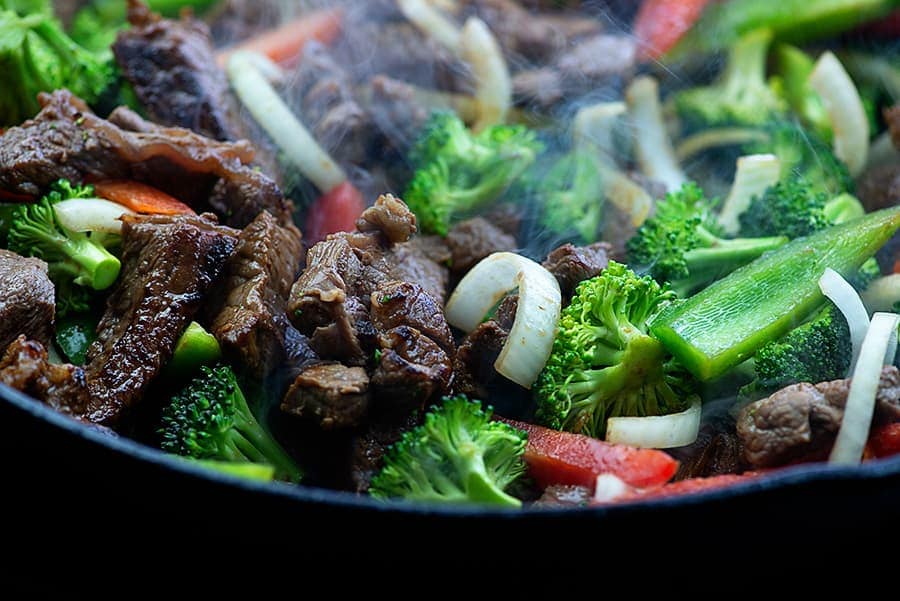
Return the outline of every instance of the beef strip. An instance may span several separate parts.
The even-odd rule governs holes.
[[[389,142],[395,151],[405,153],[410,147],[428,118],[430,111],[417,98],[413,87],[408,83],[380,74],[371,78],[367,89],[369,93],[366,104],[366,109],[382,137]]]
[[[86,415],[91,422],[115,426],[142,397],[147,388],[171,357],[178,339],[200,307],[205,295],[222,272],[236,245],[236,232],[216,224],[211,215],[195,216],[124,216],[122,232],[122,270],[118,281],[107,301],[107,308],[97,328],[97,340],[88,348],[85,369],[92,396]]]
[[[578,247],[567,243],[551,251],[542,265],[555,276],[559,283],[563,298],[567,299],[571,298],[578,284],[582,281],[599,275],[607,266],[612,245],[604,242],[597,242],[585,247]]]
[[[486,398],[487,388],[496,378],[496,371],[494,365],[505,343],[515,318],[519,298],[514,295],[506,297],[500,304],[494,317],[483,322],[465,337],[459,347],[454,360],[454,391],[478,398]]]
[[[679,461],[679,467],[674,477],[675,481],[699,477],[707,477],[744,472],[743,448],[740,440],[735,433],[734,420],[726,415],[706,421],[701,427],[696,441],[690,445],[675,449],[668,449],[669,453]]]
[[[900,104],[896,104],[896,105],[883,109],[883,115],[889,131],[894,147],[900,150]]]
[[[385,284],[372,293],[370,314],[373,324],[378,331],[387,331],[402,325],[411,326],[434,341],[440,347],[451,355],[456,351],[450,328],[445,319],[441,305],[418,284],[410,282],[393,281]]]
[[[566,46],[567,40],[563,32],[552,22],[533,12],[527,10],[513,0],[466,0],[463,4],[484,21],[496,37],[507,58],[518,56],[538,62],[546,62]]]
[[[38,96],[43,110],[33,119],[7,130],[0,140],[0,188],[13,193],[36,196],[46,191],[52,183],[61,178],[77,181],[88,179],[134,179],[157,187],[201,210],[208,201],[232,226],[245,227],[263,210],[268,210],[282,224],[291,223],[291,204],[283,196],[276,183],[251,166],[254,155],[252,147],[246,142],[218,142],[181,128],[167,128],[148,123],[133,113],[119,111],[118,122],[131,124],[131,130],[95,116],[84,102],[65,90]],[[219,189],[214,198],[208,197],[215,186]]]
[[[494,252],[507,251],[513,251],[517,249],[516,239],[511,235],[504,232],[483,217],[476,217],[454,225],[447,234],[446,242],[451,252],[451,268],[455,275],[462,276],[477,263]]]
[[[381,469],[383,465],[384,454],[387,448],[400,440],[404,432],[420,424],[420,414],[409,413],[400,415],[388,414],[383,416],[377,415],[369,422],[364,433],[358,436],[353,441],[349,461],[350,480],[355,491],[359,493],[364,493],[368,491],[371,480]]]
[[[46,349],[39,341],[27,340],[25,336],[20,336],[8,346],[0,362],[0,382],[25,393],[47,404],[56,411],[77,417],[83,416],[86,412],[90,401],[90,394],[87,386],[84,369],[68,364],[61,365],[50,363]]]
[[[152,120],[163,125],[183,127],[218,140],[231,140],[241,137],[242,128],[237,123],[238,107],[235,99],[230,93],[224,72],[218,67],[210,40],[209,30],[204,23],[187,16],[179,20],[162,19],[138,0],[128,0],[128,20],[131,27],[120,31],[112,48],[115,58],[124,78],[131,84],[137,98]]]
[[[770,467],[798,461],[823,458],[831,447],[840,427],[851,381],[845,379],[816,384],[802,383],[787,386],[765,399],[752,403],[741,410],[737,420],[737,432],[744,446],[744,457],[753,467]],[[883,368],[876,400],[875,420],[900,420],[900,372],[895,366],[887,366]]]
[[[900,164],[886,164],[872,167],[866,170],[857,181],[857,195],[867,211],[874,211],[900,204]]]
[[[276,0],[221,0],[213,5],[204,15],[204,20],[208,24],[213,40],[217,46],[225,46],[275,27],[279,23],[281,16],[281,10]]]
[[[367,413],[370,399],[369,386],[369,378],[364,369],[360,367],[348,367],[338,363],[321,363],[304,368],[296,378],[282,401],[281,409],[287,413],[315,421],[323,429],[354,427],[361,424]]]
[[[388,274],[390,279],[408,282],[416,282],[433,298],[443,304],[446,299],[449,276],[449,269],[445,266],[451,262],[451,255],[449,249],[442,238],[438,236],[417,236],[406,242],[394,245],[390,252],[388,260],[392,267]]]
[[[226,264],[225,276],[217,288],[211,313],[214,317],[210,329],[222,347],[224,354],[236,364],[243,366],[255,377],[263,378],[285,358],[285,314],[288,294],[299,268],[302,250],[300,232],[292,225],[280,227],[271,215],[264,211],[242,231],[238,239],[236,250]]]
[[[593,498],[591,490],[584,486],[570,485],[551,485],[546,488],[540,498],[535,502],[535,506],[547,508],[580,507],[587,506]]]
[[[46,345],[51,340],[55,315],[55,289],[47,274],[49,268],[45,262],[35,258],[26,258],[9,251],[0,249],[0,349],[6,349],[9,344],[20,335],[24,335],[29,339],[38,341]]]

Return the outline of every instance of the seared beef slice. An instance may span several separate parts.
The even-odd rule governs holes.
[[[244,366],[258,378],[266,375],[284,358],[284,328],[287,321],[284,317],[288,295],[299,267],[302,248],[300,232],[294,226],[280,227],[269,213],[263,212],[239,235],[236,251],[227,262],[225,275],[212,300],[217,306],[211,329],[227,356],[237,364]]]
[[[285,396],[280,408],[287,413],[311,419],[324,429],[358,426],[366,415],[369,403],[369,379],[363,367],[348,367],[338,363],[322,363],[307,367],[299,374]]]
[[[125,216],[123,220],[123,254],[121,275],[107,302],[107,309],[98,326],[98,337],[88,350],[85,368],[92,398],[87,416],[92,422],[115,425],[130,408],[140,401],[147,387],[171,358],[176,342],[201,305],[205,296],[221,273],[236,244],[235,233],[204,216]]]
[[[46,344],[51,338],[55,312],[55,293],[53,285],[47,276],[48,265],[39,259],[22,257],[12,252],[0,249],[0,349],[5,349],[20,334]]]

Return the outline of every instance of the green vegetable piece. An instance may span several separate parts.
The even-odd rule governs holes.
[[[405,433],[400,441],[386,451],[384,468],[371,482],[370,493],[377,498],[400,497],[413,500],[443,503],[464,503],[519,507],[522,502],[503,491],[525,472],[524,453],[528,434],[505,423],[491,420],[492,408],[482,409],[480,401],[470,401],[464,396],[444,397],[441,407],[432,407],[421,426]]]
[[[58,347],[69,362],[75,365],[83,365],[85,361],[85,356],[89,346],[96,338],[96,329],[98,321],[92,314],[76,313],[57,318],[55,339]]]
[[[540,177],[535,186],[536,199],[541,208],[540,225],[548,232],[560,237],[569,237],[572,233],[581,243],[588,244],[596,241],[603,214],[604,190],[599,166],[595,157],[589,152],[576,150],[558,159],[546,174]]]
[[[202,459],[192,461],[208,469],[229,475],[259,481],[270,481],[274,479],[275,475],[275,468],[270,465],[248,462],[236,463]]]
[[[780,44],[776,49],[775,54],[776,72],[785,97],[792,110],[799,115],[806,125],[815,132],[822,140],[830,141],[833,134],[830,118],[819,96],[808,83],[815,65],[813,58],[797,47],[786,44]]]
[[[862,218],[819,231],[807,237],[797,239],[723,278],[691,298],[669,306],[651,323],[651,333],[698,378],[705,381],[714,379],[753,355],[763,345],[782,336],[822,304],[824,298],[817,282],[828,266],[846,277],[853,273],[900,228],[900,206],[869,214]]]
[[[196,322],[192,321],[185,330],[177,342],[173,355],[166,368],[167,372],[177,377],[184,377],[198,372],[201,366],[215,364],[221,357],[221,348],[216,338]]]

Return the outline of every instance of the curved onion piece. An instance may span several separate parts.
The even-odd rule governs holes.
[[[509,70],[498,42],[485,23],[480,19],[473,17],[467,20],[460,35],[460,57],[471,66],[475,81],[475,97],[479,105],[479,117],[472,127],[473,131],[478,132],[488,127],[504,122],[512,103],[512,85]]]
[[[841,427],[829,458],[829,464],[855,465],[860,462],[869,433],[883,364],[893,361],[897,345],[897,329],[900,322],[900,315],[889,313],[875,313],[864,340],[857,365],[853,373]]]
[[[607,420],[606,442],[624,444],[636,447],[665,449],[690,445],[697,439],[701,417],[701,403],[699,398],[694,400],[688,409],[680,413],[658,416],[636,417],[612,417]]]
[[[838,58],[831,51],[826,51],[820,56],[809,78],[809,84],[820,97],[829,116],[834,133],[833,143],[835,155],[847,165],[851,175],[858,175],[866,164],[869,144],[869,125],[861,99],[855,85]]]
[[[900,302],[900,272],[879,278],[870,283],[866,289],[860,294],[868,311],[872,313],[879,311],[884,311],[891,312],[896,303]]]
[[[131,210],[119,204],[104,199],[94,198],[74,198],[59,202],[53,205],[53,209],[60,224],[71,231],[80,232],[97,232],[117,234],[121,233],[122,223],[120,219],[123,214],[135,214]]]
[[[561,309],[561,295],[557,279],[542,266],[531,260],[511,252],[497,252],[482,260],[461,280],[446,304],[445,315],[450,324],[467,332],[473,331],[484,319],[486,314],[509,292],[518,288],[518,306],[515,319],[506,341],[494,365],[498,373],[529,389],[545,364],[551,352]]]
[[[687,178],[678,163],[665,125],[659,98],[659,88],[656,80],[648,76],[639,76],[633,80],[626,91],[626,99],[635,133],[635,146],[637,161],[643,174],[664,184],[667,190],[671,191],[676,189],[686,182]]]
[[[736,235],[740,228],[739,215],[747,209],[754,197],[762,195],[768,187],[775,185],[780,180],[781,165],[779,160],[776,156],[769,154],[743,156],[737,159],[737,167],[733,184],[729,194],[724,203],[718,217],[719,223],[728,234]]]
[[[269,82],[281,70],[264,55],[246,51],[237,51],[228,59],[227,72],[231,86],[242,103],[290,161],[307,178],[322,192],[328,192],[347,180],[347,176],[332,158],[315,140],[311,134],[282,100]]]
[[[860,354],[860,350],[869,327],[869,317],[864,304],[856,290],[839,273],[827,267],[819,281],[819,286],[823,294],[833,302],[844,316],[848,324],[852,346],[852,353],[850,365],[850,372],[854,372],[854,367]]]
[[[419,29],[456,54],[460,53],[460,29],[438,9],[425,0],[397,0],[397,4],[400,10],[407,19]]]

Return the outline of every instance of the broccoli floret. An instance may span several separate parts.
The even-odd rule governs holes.
[[[120,271],[120,261],[104,247],[100,240],[82,232],[73,232],[59,223],[53,204],[71,198],[85,198],[93,195],[93,188],[89,186],[74,186],[63,179],[52,185],[51,191],[36,203],[16,205],[8,234],[8,249],[23,255],[38,257],[47,262],[49,274],[57,287],[57,301],[63,315],[71,310],[86,310],[90,297],[90,290],[104,290],[113,284]],[[103,238],[103,242],[111,242],[110,238]]]
[[[573,151],[557,160],[547,173],[535,179],[533,186],[533,193],[540,208],[539,225],[546,231],[559,237],[567,237],[573,234],[583,243],[588,244],[596,241],[603,213],[603,184],[595,158],[589,152]]]
[[[772,37],[771,30],[761,29],[744,35],[730,48],[726,66],[718,81],[708,86],[692,88],[679,92],[674,99],[679,114],[691,130],[726,125],[746,125],[759,126],[777,118],[786,111],[786,103],[766,80],[766,60]]]
[[[804,178],[815,192],[824,192],[830,196],[835,196],[844,192],[853,193],[854,183],[845,164],[836,157],[830,147],[819,137],[793,122],[781,122],[767,126],[760,131],[760,140],[743,146],[743,154],[773,154],[779,158],[782,168],[781,179],[787,179],[797,176]]]
[[[833,135],[831,120],[821,99],[808,82],[816,63],[813,58],[801,49],[787,44],[779,44],[775,52],[775,60],[778,76],[774,79],[773,85],[783,88],[783,94],[793,111],[803,120],[804,124],[819,135],[822,140],[830,141]]]
[[[474,503],[518,507],[522,502],[503,491],[526,471],[523,458],[528,434],[502,422],[491,420],[492,408],[482,409],[480,402],[459,395],[444,398],[441,407],[432,407],[421,426],[405,433],[400,441],[386,451],[384,467],[371,482],[370,493],[377,498],[401,497],[413,500],[447,503]]]
[[[670,193],[657,205],[656,214],[642,225],[626,245],[629,264],[643,267],[660,282],[669,282],[681,296],[685,296],[787,242],[787,238],[780,236],[753,238],[723,239],[721,228],[714,218],[717,201],[707,199],[702,190],[695,183],[688,183],[676,192]]]
[[[551,354],[534,387],[536,402],[536,420],[543,425],[602,438],[608,417],[658,415],[676,412],[687,408],[693,394],[692,380],[684,369],[673,359],[660,342],[648,334],[648,324],[663,307],[675,299],[674,292],[660,285],[649,276],[640,277],[623,265],[612,261],[600,275],[579,284],[572,302],[562,312]]]
[[[755,380],[740,390],[743,396],[752,397],[766,395],[785,386],[800,382],[816,383],[846,377],[852,352],[849,329],[843,316],[830,301],[813,319],[791,331],[779,340],[768,343],[759,350],[754,357]]]
[[[102,93],[115,79],[110,61],[83,48],[66,35],[58,21],[45,13],[31,13],[23,16],[11,10],[0,11],[0,70],[4,75],[4,84],[0,92],[0,125],[13,125],[33,116],[39,109],[37,98],[39,92],[66,88],[90,104],[94,103]]]
[[[251,462],[274,466],[278,478],[294,482],[301,480],[302,472],[295,463],[254,417],[230,367],[224,366],[213,368],[202,366],[200,375],[193,379],[186,388],[174,396],[163,412],[160,432],[162,449],[168,452],[195,458],[234,462]]]
[[[405,201],[417,217],[421,231],[445,235],[451,223],[494,201],[518,179],[534,161],[541,146],[531,131],[523,126],[503,125],[493,126],[476,135],[470,132],[456,115],[437,111],[427,122],[410,154],[410,161],[415,171],[404,196]]]

